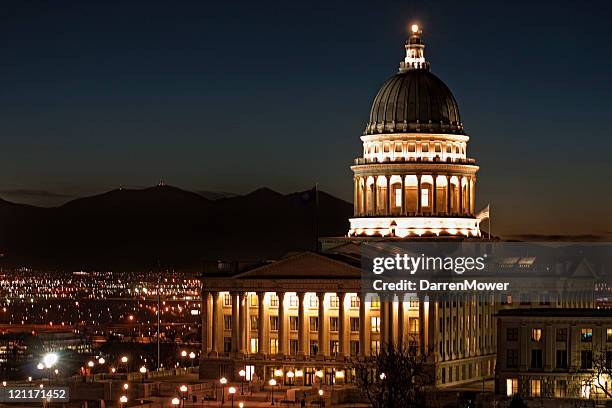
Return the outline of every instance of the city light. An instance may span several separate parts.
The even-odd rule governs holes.
[[[43,363],[38,363],[37,365],[37,369],[42,370],[46,367],[45,366]]]
[[[44,365],[48,368],[50,368],[54,366],[58,361],[58,355],[55,353],[48,353],[44,355],[43,360]]]
[[[139,371],[141,374],[145,374],[147,371],[146,367],[145,366],[141,366],[139,370]]]
[[[184,393],[187,392],[188,388],[186,385],[181,385],[179,389],[180,391],[180,392]]]
[[[122,395],[119,400],[122,404],[124,404],[128,402],[128,400],[127,396],[123,395]]]
[[[105,364],[105,359],[101,357],[100,357],[98,361],[98,363],[102,365],[103,364]]]
[[[178,406],[180,403],[180,399],[176,397],[174,397],[173,399],[172,397],[171,404],[174,406]]]

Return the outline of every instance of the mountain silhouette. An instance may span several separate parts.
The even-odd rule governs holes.
[[[186,191],[172,186],[163,185],[144,189],[117,189],[98,195],[73,200],[57,207],[46,208],[14,203],[0,199],[0,249],[4,254],[2,261],[6,266],[22,266],[60,270],[149,270],[157,267],[158,261],[163,267],[199,271],[204,260],[248,260],[274,259],[290,251],[314,249],[317,219],[320,237],[344,235],[348,229],[348,219],[352,214],[352,204],[321,191],[318,195],[319,209],[317,213],[314,190],[284,195],[266,188],[260,188],[248,194],[209,199],[198,193]]]

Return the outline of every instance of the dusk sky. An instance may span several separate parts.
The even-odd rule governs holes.
[[[0,10],[0,158],[0,196],[8,200],[40,204],[103,192],[120,186],[145,188],[162,180],[185,189],[246,193],[263,185],[285,193],[306,189],[318,182],[321,189],[351,202],[353,185],[350,165],[361,153],[360,137],[368,118],[370,104],[380,85],[397,70],[410,22],[421,23],[430,69],[450,87],[458,102],[467,133],[471,136],[467,154],[480,164],[476,193],[478,209],[491,202],[493,231],[500,234],[610,234],[612,230],[612,127],[612,7],[609,2],[469,2],[261,1],[174,2],[152,0],[139,2],[5,2]]]

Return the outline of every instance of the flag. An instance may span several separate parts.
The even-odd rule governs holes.
[[[482,221],[486,219],[490,219],[490,204],[489,204],[477,214],[476,217],[479,221]]]

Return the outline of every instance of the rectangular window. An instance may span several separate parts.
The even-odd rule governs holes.
[[[533,397],[540,397],[541,395],[541,380],[537,379],[532,379],[530,382],[530,390],[531,394],[529,394]]]
[[[567,350],[556,350],[556,368],[561,369],[566,369],[567,367]]]
[[[258,329],[258,316],[250,316],[250,324],[251,330],[255,330]]]
[[[298,307],[298,297],[295,295],[291,295],[290,298],[290,307],[294,308]]]
[[[269,350],[270,354],[277,354],[278,352],[278,339],[276,339],[272,338],[271,340],[270,338],[270,345]]]
[[[566,398],[567,396],[567,381],[565,380],[555,380],[554,387],[554,394],[555,398]]]
[[[339,321],[338,317],[330,317],[330,326],[329,330],[332,332],[336,332],[338,331]]]
[[[559,328],[557,329],[556,330],[556,341],[559,342],[566,342],[567,340],[567,328]]]
[[[290,331],[297,331],[298,329],[298,317],[296,316],[291,316],[289,317],[290,327]]]
[[[539,342],[541,340],[542,336],[542,329],[540,328],[533,328],[532,331],[531,340],[535,342]]]
[[[319,301],[318,296],[314,295],[311,295],[309,300],[310,308],[318,308],[319,304]]]
[[[508,378],[506,381],[506,395],[509,397],[514,395],[518,393],[518,379],[516,378]]]
[[[376,340],[372,340],[371,343],[371,355],[378,355],[380,351],[380,341]]]
[[[258,305],[258,296],[256,295],[251,295],[250,298],[250,306],[253,307],[257,307]]]
[[[606,341],[611,342],[612,342],[612,328],[607,328],[606,331]]]
[[[531,351],[531,368],[535,369],[538,368],[542,368],[543,366],[543,361],[542,357],[543,353],[541,349],[534,349],[532,350]]]
[[[273,331],[277,331],[278,329],[278,324],[279,320],[278,316],[270,316],[270,330]]]
[[[318,353],[319,348],[318,347],[318,341],[316,340],[310,340],[310,355],[317,355]]]
[[[225,293],[224,296],[223,300],[224,299],[223,303],[225,307],[228,307],[232,305],[232,297],[230,293]]]
[[[337,340],[331,340],[330,343],[330,355],[333,356],[337,356],[339,351],[339,341]]]
[[[395,207],[401,207],[402,203],[402,199],[401,188],[396,188],[395,191]]]
[[[424,207],[428,207],[429,205],[429,190],[426,188],[421,190],[421,206]]]
[[[581,353],[581,368],[584,369],[591,369],[593,365],[592,362],[592,350],[582,350]]]
[[[518,335],[519,329],[515,327],[511,327],[506,329],[506,340],[509,341],[518,341]]]
[[[270,294],[270,306],[274,307],[278,307],[279,303],[279,299],[277,295],[276,294],[272,294],[271,296]]]
[[[339,297],[335,295],[331,295],[330,298],[330,307],[337,308],[338,308],[339,304]]]
[[[350,297],[350,307],[353,308],[359,308],[360,304],[360,300],[359,296],[356,296],[354,295]]]
[[[415,151],[416,153],[416,147],[415,143],[409,143],[408,146],[408,152],[414,153]]]
[[[290,345],[289,343],[290,351],[290,355],[297,355],[298,351],[299,343],[297,339],[290,339]]]
[[[310,320],[310,331],[318,331],[319,329],[319,320],[317,316],[311,316],[309,320]]]
[[[418,318],[409,318],[409,333],[411,336],[415,336],[419,334],[419,322]]]
[[[374,333],[379,333],[380,331],[380,317],[371,316],[371,332]]]
[[[376,309],[380,308],[380,298],[377,296],[372,296],[370,302],[370,308],[372,309]]]
[[[359,341],[350,340],[350,355],[353,357],[357,357],[355,356],[359,355],[360,350],[359,345],[360,345]]]
[[[256,338],[251,338],[250,341],[250,353],[258,353],[258,339]]]
[[[592,329],[590,328],[582,328],[581,331],[581,342],[586,342],[591,343],[592,341]]]
[[[517,368],[518,366],[518,350],[516,349],[507,349],[506,353],[507,359],[506,366],[509,368]]]
[[[223,316],[224,320],[224,330],[231,330],[232,328],[232,316],[230,315],[225,315]]]
[[[424,152],[429,152],[429,144],[427,143],[422,143],[421,146],[421,151]]]
[[[355,317],[350,317],[350,330],[353,332],[358,332],[360,327],[360,322],[359,318]]]
[[[230,353],[231,351],[231,337],[224,337],[223,348],[224,353]]]

